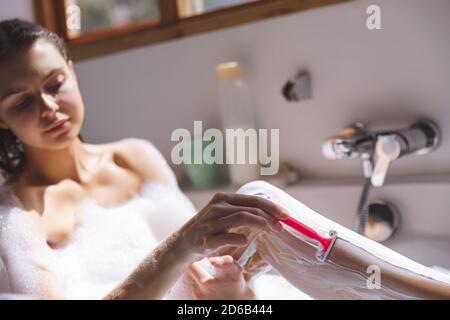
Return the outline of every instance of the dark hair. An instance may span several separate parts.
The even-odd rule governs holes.
[[[20,19],[5,20],[0,22],[0,63],[7,61],[21,50],[31,45],[39,39],[43,39],[54,45],[59,51],[66,61],[70,61],[70,54],[64,42],[61,37],[39,25]],[[13,178],[22,171],[25,163],[25,155],[21,141],[17,138],[11,130],[7,129],[0,129],[0,170],[5,179],[9,180]]]

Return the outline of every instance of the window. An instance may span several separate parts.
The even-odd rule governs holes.
[[[196,15],[203,14],[207,12],[220,9],[237,5],[242,4],[254,2],[259,0],[177,0],[178,14],[180,18],[184,18]]]
[[[66,40],[75,60],[98,56],[137,47],[237,25],[327,5],[331,5],[353,0],[36,0],[34,2],[37,21],[49,29],[58,33]]]
[[[75,26],[71,28],[67,26],[69,38],[75,38],[81,34],[91,33],[97,31],[103,30],[150,21],[157,23],[160,19],[160,12],[157,0],[70,0],[66,0],[66,19],[71,15],[80,15],[73,18],[80,19],[79,27]]]

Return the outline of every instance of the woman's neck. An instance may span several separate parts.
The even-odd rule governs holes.
[[[28,146],[24,146],[26,157],[26,164],[19,180],[26,181],[26,184],[33,185],[51,185],[56,184],[65,179],[70,179],[81,184],[89,180],[90,172],[88,164],[92,161],[93,156],[87,149],[84,143],[77,138],[67,148],[56,150],[46,150],[35,148]]]

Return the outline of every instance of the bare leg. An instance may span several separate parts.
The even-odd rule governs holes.
[[[312,297],[322,299],[393,299],[450,298],[450,277],[413,261],[320,215],[283,191],[268,183],[261,181],[255,181],[242,186],[238,192],[252,195],[263,194],[267,196],[273,201],[288,209],[294,218],[316,231],[325,235],[331,230],[336,230],[338,237],[326,261],[322,262],[316,259],[317,244],[305,238],[288,228],[279,233],[261,234],[253,235],[256,252],[249,260],[245,266],[249,274],[255,274],[262,265],[261,261],[267,262],[295,286]]]

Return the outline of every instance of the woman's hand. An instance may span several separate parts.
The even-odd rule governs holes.
[[[237,264],[231,256],[227,255],[225,256],[206,258],[191,265],[186,272],[188,288],[190,289],[193,298],[197,300],[247,300],[255,298],[253,291],[248,286],[244,278],[241,267]]]
[[[237,233],[229,232],[232,228],[247,227],[264,231],[268,231],[272,229],[281,230],[282,226],[278,219],[285,219],[290,216],[287,211],[282,207],[266,199],[255,196],[232,193],[218,193],[213,196],[211,201],[180,229],[179,240],[183,253],[192,256],[200,257],[212,253],[212,251],[228,245],[235,246],[242,246],[247,244],[247,239],[245,235]]]

